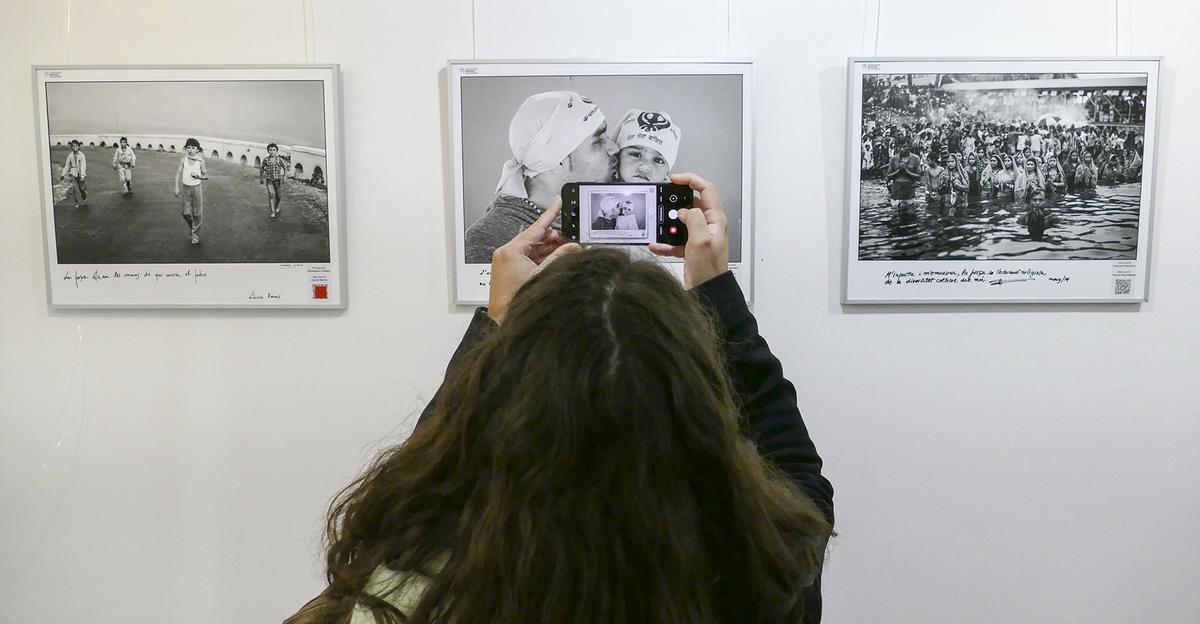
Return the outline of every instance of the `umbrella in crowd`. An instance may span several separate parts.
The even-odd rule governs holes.
[[[1060,125],[1062,118],[1059,116],[1051,114],[1044,114],[1037,119],[1037,125],[1043,127],[1047,127]]]

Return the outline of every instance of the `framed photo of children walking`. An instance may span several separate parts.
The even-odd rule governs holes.
[[[142,307],[339,308],[346,307],[344,175],[342,165],[339,67],[335,65],[245,65],[237,66],[34,66],[33,78],[49,301],[53,307]]]
[[[843,303],[1137,303],[1147,299],[1158,111],[1160,58],[1025,59],[849,58],[848,66],[847,203]]]
[[[447,69],[454,182],[454,213],[453,250],[456,263],[456,302],[479,303],[487,300],[492,252],[535,221],[567,182],[617,182],[650,183],[665,181],[671,173],[690,171],[709,178],[721,193],[720,202],[728,216],[731,265],[748,298],[752,300],[752,123],[753,63],[747,62],[450,61]],[[682,263],[659,259],[682,278]],[[632,252],[652,257],[644,244],[628,246]],[[606,215],[615,229],[632,220]]]

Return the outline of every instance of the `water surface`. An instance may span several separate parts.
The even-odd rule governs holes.
[[[1017,219],[1029,209],[1025,203],[984,198],[956,206],[932,208],[925,203],[923,189],[918,188],[916,198],[893,209],[882,180],[869,179],[862,182],[860,199],[859,260],[1084,259],[1136,259],[1140,208],[1141,183],[1099,187],[1094,191],[1048,197],[1047,208],[1057,222],[1045,230],[1039,240]]]

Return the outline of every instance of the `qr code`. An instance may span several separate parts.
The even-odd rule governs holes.
[[[1132,279],[1114,279],[1114,295],[1127,295],[1131,293],[1132,285]]]

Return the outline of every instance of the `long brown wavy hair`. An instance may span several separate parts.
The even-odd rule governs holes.
[[[653,261],[635,261],[622,252],[601,248],[563,257],[525,285],[512,300],[506,320],[449,370],[430,417],[405,442],[389,450],[334,500],[327,523],[329,595],[368,609],[379,622],[444,623],[755,623],[798,617],[802,591],[819,573],[831,528],[816,505],[758,454],[743,433],[716,326],[696,297]],[[432,577],[417,606],[406,615],[363,588],[379,565]]]

